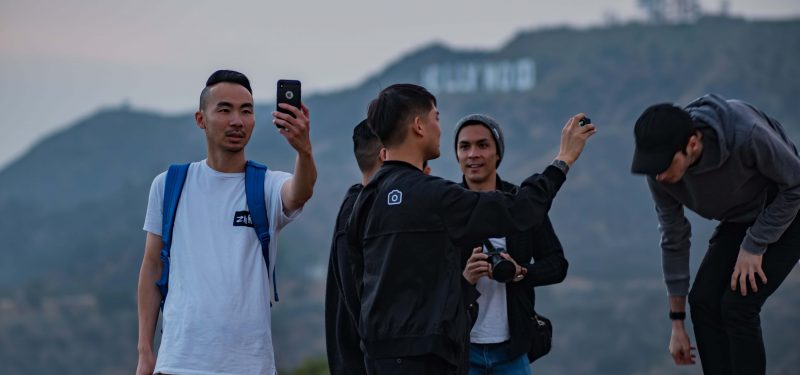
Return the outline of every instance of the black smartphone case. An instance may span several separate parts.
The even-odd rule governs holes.
[[[277,111],[292,115],[294,115],[291,112],[277,106],[281,103],[286,103],[295,107],[301,110],[301,82],[297,80],[282,80],[284,79],[278,81],[277,86],[276,107]]]

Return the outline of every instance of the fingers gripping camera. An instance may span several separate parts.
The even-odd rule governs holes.
[[[501,253],[507,252],[505,248],[495,248],[489,240],[483,241],[485,247],[483,252],[488,255],[487,261],[491,264],[492,276],[495,281],[502,283],[510,282],[515,276],[516,272],[516,267],[513,262],[508,260],[501,256]]]

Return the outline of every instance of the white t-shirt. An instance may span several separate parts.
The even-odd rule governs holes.
[[[272,375],[276,373],[271,334],[270,304],[272,293],[260,244],[254,228],[243,225],[242,211],[248,211],[246,201],[244,173],[223,173],[215,171],[204,160],[191,164],[179,202],[174,223],[169,276],[169,293],[163,310],[163,330],[155,371],[171,374],[261,374]],[[298,216],[299,210],[288,216],[283,213],[280,191],[283,184],[292,176],[287,173],[268,170],[265,180],[265,201],[270,224],[270,276],[274,271],[279,230]],[[160,236],[162,232],[163,195],[166,177],[166,171],[155,178],[151,187],[144,230]]]
[[[491,344],[504,342],[510,339],[510,333],[507,312],[506,285],[493,280],[486,276],[484,276],[477,280],[476,288],[481,294],[477,300],[478,306],[478,316],[470,335],[470,342],[478,344]],[[490,241],[495,248],[506,248],[506,242],[505,238],[491,238]]]

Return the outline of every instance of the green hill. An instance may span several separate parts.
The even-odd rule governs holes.
[[[703,18],[695,24],[658,26],[637,24],[579,30],[560,28],[523,32],[495,51],[464,51],[433,44],[407,55],[356,87],[307,98],[312,112],[312,138],[320,175],[314,197],[299,220],[282,232],[278,262],[282,300],[274,309],[274,338],[280,367],[290,369],[305,359],[324,355],[323,304],[325,272],[334,214],[347,187],[360,178],[351,153],[350,129],[365,116],[367,103],[384,86],[397,82],[418,82],[433,89],[438,98],[442,125],[442,157],[432,162],[433,173],[451,179],[459,179],[451,138],[455,121],[466,113],[485,112],[500,120],[506,135],[506,158],[499,172],[506,179],[517,182],[532,172],[540,171],[556,153],[563,121],[578,112],[586,112],[600,128],[554,204],[552,217],[571,265],[566,282],[537,291],[537,309],[554,320],[554,352],[536,363],[537,373],[612,374],[701,373],[698,367],[677,370],[666,355],[669,333],[655,214],[643,179],[629,174],[633,121],[648,104],[666,101],[684,103],[709,91],[748,101],[782,121],[796,142],[800,140],[797,104],[800,90],[800,20],[758,22],[724,18]],[[141,229],[151,180],[171,163],[203,159],[205,151],[204,139],[189,113],[170,116],[122,108],[103,109],[44,140],[0,173],[0,355],[0,374],[85,373],[130,374],[136,366],[136,283],[145,237]],[[800,272],[797,268],[767,305],[763,318],[771,374],[789,373],[800,367],[795,329],[800,323]],[[295,155],[269,122],[272,103],[257,106],[258,124],[246,154],[278,170],[292,171]],[[691,260],[698,264],[713,223],[692,216],[696,247]]]

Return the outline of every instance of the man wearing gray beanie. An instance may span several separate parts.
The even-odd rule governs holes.
[[[498,267],[493,270],[486,246],[479,244],[463,249],[463,257],[467,264],[463,272],[464,278],[481,294],[475,306],[469,306],[475,322],[470,333],[470,374],[530,374],[529,363],[543,354],[532,351],[533,324],[538,322],[533,320],[535,300],[534,287],[558,283],[565,279],[568,266],[559,240],[547,215],[541,223],[524,231],[516,232],[502,238],[488,238],[484,240],[500,251],[501,257],[513,264],[515,272],[506,279],[502,279]],[[463,117],[456,125],[455,138],[456,158],[463,174],[462,186],[473,191],[483,192],[496,190],[516,194],[519,187],[499,178],[497,169],[504,155],[505,144],[502,130],[496,120],[483,114],[474,114]],[[561,170],[567,172],[567,166]]]
[[[497,155],[499,159],[503,158],[505,146],[504,141],[504,136],[501,128],[495,119],[483,114],[472,114],[464,117],[457,122],[454,141],[455,143],[456,151],[458,151],[458,136],[463,128],[472,125],[480,125],[487,128],[492,138],[495,142]],[[497,164],[499,166],[500,159]]]

